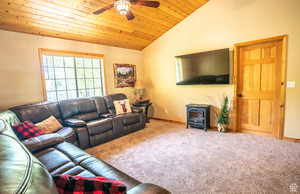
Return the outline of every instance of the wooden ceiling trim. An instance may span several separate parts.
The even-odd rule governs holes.
[[[103,6],[113,3],[114,0],[0,0],[0,29],[2,29],[40,35],[67,39],[107,45],[140,50],[146,47],[153,41],[177,24],[194,11],[209,1],[207,0],[160,0],[161,6],[157,9],[133,5],[131,9],[136,17],[133,21],[127,21],[125,17],[120,15],[117,11],[113,9],[97,16],[92,14],[93,11]]]

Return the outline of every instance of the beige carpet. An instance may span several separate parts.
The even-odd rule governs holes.
[[[213,131],[206,132],[196,129],[186,129],[183,125],[154,120],[143,130],[87,150],[91,154],[106,161],[116,167],[142,182],[148,182],[157,184],[166,188],[175,194],[225,193],[276,193],[281,194],[296,191],[300,192],[300,144],[288,142],[280,141],[273,138],[255,135],[236,133],[237,134],[229,133],[223,134]]]

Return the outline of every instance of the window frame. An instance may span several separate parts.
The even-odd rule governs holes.
[[[101,63],[101,67],[100,65],[101,71],[101,78],[103,91],[103,95],[106,95],[107,90],[106,77],[105,75],[107,75],[105,69],[104,60],[104,55],[102,54],[88,53],[72,51],[61,50],[47,49],[43,48],[39,48],[38,50],[39,54],[40,70],[41,79],[42,87],[42,93],[43,101],[48,101],[46,85],[46,81],[45,77],[43,59],[43,55],[48,55],[70,57],[79,57],[86,58],[99,59]]]

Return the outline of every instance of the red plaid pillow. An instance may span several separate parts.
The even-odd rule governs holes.
[[[59,194],[126,194],[126,186],[122,182],[110,179],[108,179],[104,177],[83,177],[77,176],[63,175],[53,176]]]
[[[28,139],[34,137],[39,136],[44,134],[45,133],[31,122],[29,121],[23,121],[25,122],[15,125],[12,126],[12,127],[19,139],[22,140]]]

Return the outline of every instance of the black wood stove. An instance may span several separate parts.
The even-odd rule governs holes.
[[[206,132],[209,127],[210,129],[210,107],[209,105],[199,104],[188,104],[190,105],[186,105],[187,111],[187,129],[189,126],[195,128],[204,129]]]

